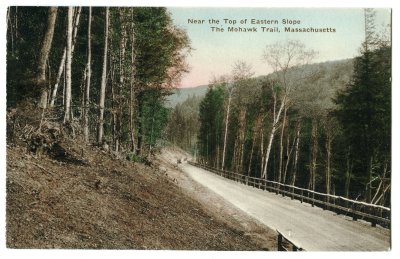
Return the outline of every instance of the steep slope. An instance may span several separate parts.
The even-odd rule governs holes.
[[[70,159],[65,159],[65,154],[57,156],[41,155],[34,155],[21,146],[7,145],[6,218],[7,248],[82,248],[133,249],[245,250],[261,250],[262,248],[241,230],[235,229],[233,225],[216,217],[197,202],[181,191],[177,185],[159,169],[129,162],[114,155],[94,147],[81,146],[72,140],[64,139],[59,144],[59,149],[67,151]]]

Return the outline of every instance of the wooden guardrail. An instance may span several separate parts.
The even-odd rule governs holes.
[[[391,220],[391,209],[387,207],[354,200],[339,196],[322,193],[298,187],[264,179],[244,175],[233,172],[216,169],[211,167],[188,161],[189,164],[205,169],[221,176],[256,188],[265,190],[286,196],[297,200],[311,204],[313,206],[317,206],[327,210],[333,211],[339,214],[343,214],[351,217],[355,221],[358,219],[363,219],[369,222],[374,227],[378,224],[384,227],[390,228]]]
[[[278,238],[277,241],[278,241],[277,245],[278,251],[304,251],[304,249],[300,247],[300,246],[296,244],[288,238],[282,234],[279,230],[276,230],[278,234]],[[285,243],[289,245],[289,247],[286,246]]]

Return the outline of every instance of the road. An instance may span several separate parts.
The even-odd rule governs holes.
[[[342,215],[337,215],[333,212],[324,210],[286,197],[282,197],[275,194],[232,181],[197,167],[185,163],[179,166],[183,172],[187,174],[194,180],[221,196],[227,201],[269,227],[278,230],[286,236],[297,245],[308,251],[386,251],[390,250],[390,230],[380,227],[371,227],[369,223],[362,221],[354,221],[349,217]]]

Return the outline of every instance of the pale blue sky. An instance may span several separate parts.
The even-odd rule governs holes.
[[[222,75],[230,72],[233,63],[237,60],[243,60],[252,65],[256,76],[269,73],[270,69],[262,60],[262,56],[265,46],[274,42],[289,39],[299,40],[319,53],[314,62],[351,58],[357,55],[364,36],[364,16],[363,9],[347,8],[265,8],[207,8],[179,7],[177,8],[168,8],[171,13],[175,24],[186,30],[191,39],[194,50],[188,60],[192,71],[183,78],[181,87],[191,87],[208,83],[212,77]],[[238,22],[234,27],[253,27],[248,21],[252,19],[274,19],[279,20],[279,25],[258,25],[258,32],[227,32],[227,28],[232,25],[225,25],[222,19],[234,19]],[[293,33],[283,32],[286,25],[282,25],[282,19],[300,20],[301,24],[291,27],[336,28],[336,33]],[[377,9],[376,21],[377,25],[388,24],[390,20],[390,9]],[[219,19],[226,32],[212,32],[208,22],[209,18]],[[280,28],[280,33],[261,32],[261,26],[268,27],[276,27]],[[188,19],[206,20],[205,24],[188,24]],[[248,19],[247,25],[240,25],[241,19]]]

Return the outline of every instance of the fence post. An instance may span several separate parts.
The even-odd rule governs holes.
[[[357,214],[356,214],[354,209],[352,209],[353,213],[352,211],[352,219],[353,221],[357,221]]]
[[[315,198],[314,200],[315,196],[314,191],[312,194],[312,207],[314,207],[314,202]]]
[[[372,219],[371,224],[372,227],[376,227],[377,222],[376,221],[375,219]]]
[[[281,233],[278,232],[278,251],[284,251],[282,241],[283,241],[283,237]]]
[[[373,217],[371,220],[371,225],[372,227],[376,227],[376,223],[377,223],[375,219]],[[375,216],[376,214],[377,213],[372,213],[373,211],[377,211],[373,208],[369,208],[368,213]]]
[[[338,202],[336,196],[334,199],[334,205],[342,206],[341,205],[340,200],[339,198]],[[335,210],[336,214],[339,215],[341,214],[340,209],[336,207]]]
[[[303,203],[303,189],[301,189],[301,203]]]
[[[294,198],[294,187],[291,188],[292,190],[291,200],[295,199]]]

